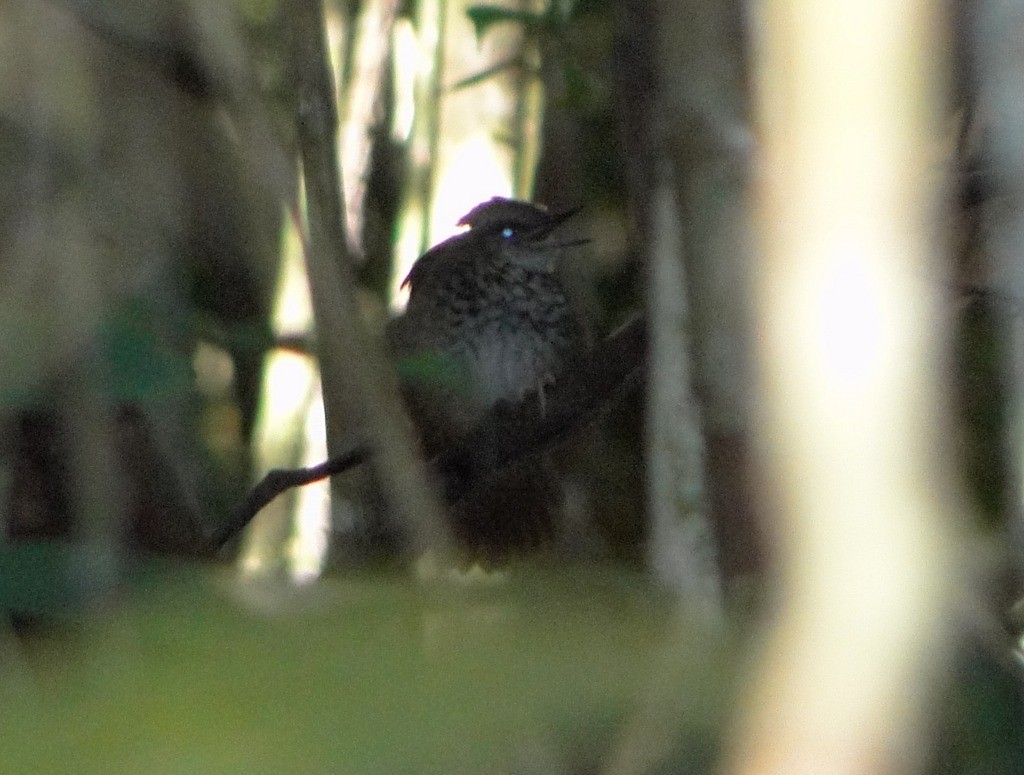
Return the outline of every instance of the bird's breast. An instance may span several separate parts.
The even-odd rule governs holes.
[[[518,401],[531,391],[540,390],[555,379],[572,347],[572,317],[562,288],[553,274],[532,272],[509,264],[473,264],[467,262],[443,267],[449,270],[412,287],[409,309],[409,334],[420,341],[419,350],[434,352],[449,364],[461,394],[477,412],[486,410],[499,401]]]
[[[513,325],[501,319],[477,321],[466,331],[452,342],[452,355],[461,364],[471,383],[470,388],[475,399],[481,406],[488,407],[500,401],[517,401],[530,391],[541,389],[553,379],[558,369],[561,354],[546,333],[531,325]]]

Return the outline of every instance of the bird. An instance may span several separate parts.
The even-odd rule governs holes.
[[[405,313],[389,325],[388,338],[398,363],[403,396],[427,457],[466,440],[488,412],[534,400],[543,415],[546,394],[588,343],[587,330],[574,310],[556,268],[563,250],[586,240],[557,240],[551,235],[578,210],[555,212],[525,201],[495,197],[473,208],[458,222],[469,229],[430,248],[415,263],[401,285],[410,289]],[[541,543],[554,531],[552,504],[558,501],[557,488],[543,460],[530,460],[516,466],[468,502],[455,508],[453,531],[465,544],[490,556]]]

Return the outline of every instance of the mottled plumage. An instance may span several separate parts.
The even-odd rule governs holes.
[[[407,359],[405,372],[426,396],[412,403],[436,402],[430,414],[443,413],[451,426],[445,436],[464,434],[496,401],[516,401],[535,389],[542,402],[544,387],[552,382],[584,339],[555,271],[554,261],[562,244],[548,240],[550,233],[572,213],[553,215],[535,205],[496,197],[476,207],[459,222],[471,228],[431,248],[416,263],[403,283],[411,289],[407,310],[392,330],[392,342],[399,357]]]
[[[418,260],[405,280],[411,293],[405,315],[393,322],[389,335],[402,372],[403,393],[428,455],[462,440],[497,402],[517,402],[534,391],[543,409],[544,389],[555,381],[586,341],[555,271],[555,260],[562,248],[577,242],[557,242],[549,236],[572,213],[552,214],[536,205],[496,197],[474,208],[459,222],[470,229],[433,247]],[[527,461],[456,510],[454,529],[461,539],[493,556],[511,548],[535,544],[554,533],[551,509],[559,494],[542,461]]]

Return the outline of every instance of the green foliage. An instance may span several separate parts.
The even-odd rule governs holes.
[[[51,541],[32,541],[0,546],[0,609],[34,617],[68,617],[79,611],[89,598],[109,590],[115,581],[117,565],[110,547],[106,547]]]
[[[510,23],[520,25],[526,39],[541,43],[546,59],[557,59],[557,62],[547,62],[563,69],[562,80],[580,85],[580,72],[571,55],[564,50],[569,44],[569,24],[574,4],[553,2],[547,4],[543,11],[535,12],[499,6],[487,5],[472,6],[465,12],[472,24],[478,42],[496,25]],[[507,70],[525,66],[522,56],[515,56],[460,81],[453,88],[458,89],[470,87]]]
[[[424,387],[453,392],[458,395],[469,397],[471,382],[469,376],[457,362],[441,353],[428,352],[400,359],[396,364],[396,370],[401,380],[406,383],[420,385]]]
[[[1018,676],[993,663],[991,656],[975,648],[962,655],[956,670],[956,682],[947,692],[932,766],[929,771],[935,775],[1017,775],[1024,767],[1024,695]]]
[[[154,306],[149,300],[138,298],[128,301],[112,313],[100,332],[100,338],[104,345],[105,371],[114,378],[108,387],[110,400],[117,402],[151,401],[162,396],[178,396],[191,390],[193,377],[191,361],[178,343],[169,340],[166,319],[156,319]]]
[[[1008,508],[1011,495],[1010,477],[1005,458],[1007,415],[1009,399],[1004,371],[1008,358],[1005,342],[1000,339],[1000,311],[985,299],[977,299],[964,307],[958,319],[953,346],[954,381],[953,388],[962,431],[961,445],[958,450],[965,475],[965,483],[979,514],[987,525],[997,528],[1012,510]]]
[[[294,773],[497,772],[526,751],[541,749],[567,765],[603,756],[617,739],[616,731],[651,694],[665,703],[658,716],[684,734],[706,741],[720,714],[728,656],[693,638],[682,638],[672,599],[651,589],[641,577],[603,568],[556,573],[535,568],[502,582],[421,585],[404,576],[382,575],[329,579],[309,588],[244,586],[228,574],[148,573],[113,611],[95,612],[59,642],[40,641],[27,654],[34,690],[0,692],[5,732],[4,767],[10,772],[63,773],[73,761],[75,773]]]
[[[487,5],[471,6],[466,13],[473,25],[478,42],[492,26],[502,23],[514,23],[521,24],[528,35],[548,34],[557,37],[563,35],[571,17],[574,5],[572,2],[548,2],[542,11],[535,12],[501,6]]]
[[[538,13],[498,6],[481,5],[470,7],[466,13],[473,25],[477,39],[480,40],[489,29],[496,24],[510,22],[522,24],[527,31],[537,31],[544,28],[547,16],[547,12]]]

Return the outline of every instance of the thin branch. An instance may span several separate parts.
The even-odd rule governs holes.
[[[322,3],[317,0],[298,0],[292,13],[294,62],[298,78],[299,137],[306,193],[309,230],[307,265],[317,330],[329,448],[333,455],[352,435],[362,435],[368,447],[374,451],[373,461],[393,513],[412,531],[416,543],[442,551],[448,540],[437,497],[426,479],[411,438],[403,422],[401,404],[383,356],[364,330],[356,293],[356,279],[342,227],[343,210],[336,145],[337,120],[332,83],[328,65]]]
[[[348,453],[332,458],[313,467],[296,469],[275,469],[268,472],[255,488],[251,491],[234,517],[214,533],[210,542],[211,549],[215,552],[219,550],[246,527],[256,515],[276,497],[289,489],[312,483],[346,471],[366,461],[368,453],[364,447],[358,447]]]
[[[440,478],[449,505],[455,505],[494,482],[506,471],[525,459],[537,456],[565,441],[569,436],[596,421],[601,414],[641,386],[646,368],[646,324],[641,318],[634,318],[590,351],[584,359],[545,394],[543,412],[536,394],[532,393],[515,405],[500,405],[490,412],[463,444],[444,450],[429,461],[429,468]],[[345,472],[367,461],[370,455],[367,446],[361,446],[310,468],[273,470],[252,490],[233,519],[218,530],[211,540],[211,548],[216,552],[246,526],[260,510],[278,495],[290,489]]]

